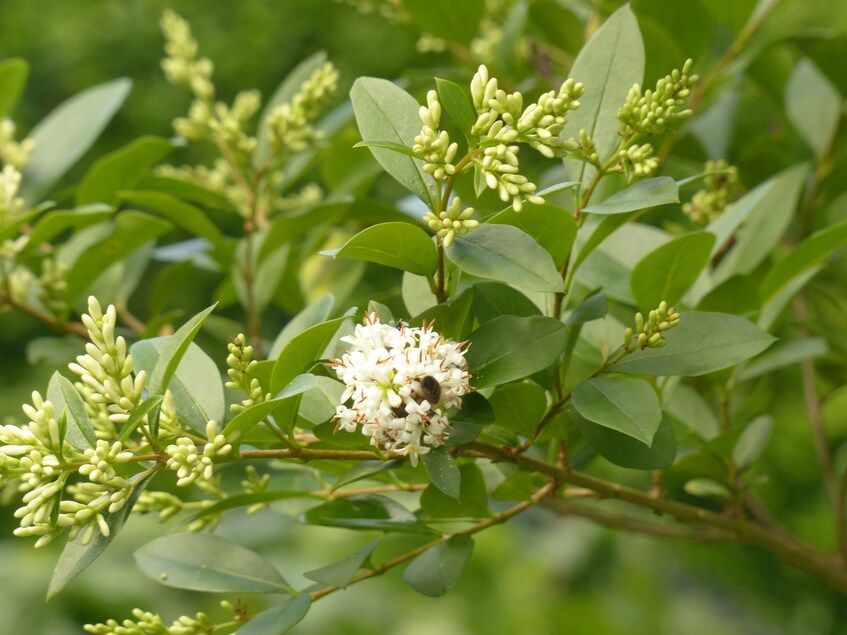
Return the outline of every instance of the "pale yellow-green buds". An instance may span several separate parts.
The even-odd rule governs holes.
[[[458,149],[458,144],[450,141],[449,135],[446,131],[438,130],[442,110],[436,91],[430,90],[427,95],[427,106],[420,106],[419,113],[423,126],[420,134],[416,136],[412,151],[424,162],[423,169],[437,180],[443,180],[455,174],[455,167],[452,163]]]
[[[662,133],[671,126],[691,115],[692,110],[684,109],[685,103],[699,77],[690,73],[694,62],[690,59],[684,63],[682,70],[674,69],[672,73],[660,79],[657,83],[655,89],[642,92],[642,87],[636,84],[631,89],[624,104],[619,111],[617,116],[622,125],[622,131],[625,138],[633,138],[639,135],[646,135],[650,136]]]
[[[22,169],[27,163],[36,143],[31,139],[26,139],[19,142],[15,141],[15,135],[16,127],[13,121],[7,118],[3,118],[0,122],[0,159],[5,165],[10,166],[18,170]]]
[[[648,143],[642,144],[634,144],[619,151],[619,169],[624,172],[628,181],[647,176],[653,174],[659,165],[659,160],[653,156],[653,149],[652,145]]]
[[[254,347],[247,345],[244,334],[239,334],[228,346],[229,355],[226,360],[228,367],[227,373],[230,379],[225,385],[229,388],[242,390],[248,397],[239,404],[232,404],[230,408],[232,412],[237,413],[253,405],[270,399],[270,393],[264,393],[258,379],[248,377],[248,373],[255,367],[258,362],[252,358]]]
[[[707,175],[704,181],[705,187],[696,193],[690,202],[684,204],[682,208],[684,213],[693,221],[701,225],[705,225],[716,219],[726,208],[738,193],[738,172],[737,168],[728,164],[724,159],[716,161],[707,161],[705,168]]]
[[[442,241],[444,247],[449,247],[456,236],[462,236],[478,226],[479,222],[473,218],[474,208],[461,209],[461,201],[459,197],[454,197],[447,209],[436,216],[431,210],[423,219]]]
[[[635,314],[635,330],[628,326],[624,332],[624,341],[623,346],[625,351],[629,352],[637,348],[658,348],[665,345],[664,332],[674,327],[679,323],[680,315],[674,307],[668,307],[667,302],[662,301],[656,309],[650,311],[646,320],[640,312]]]
[[[189,88],[199,100],[211,100],[214,96],[214,86],[211,81],[213,66],[210,60],[205,58],[197,59],[198,46],[191,33],[190,26],[187,21],[168,8],[163,14],[160,23],[165,39],[165,50],[168,57],[163,60],[161,64],[167,80],[171,83]]]

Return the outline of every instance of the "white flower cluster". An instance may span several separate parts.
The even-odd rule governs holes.
[[[180,617],[168,627],[159,615],[136,608],[132,612],[133,619],[124,619],[120,623],[113,619],[109,619],[106,623],[84,625],[84,630],[95,635],[197,635],[201,633],[210,633],[216,630],[216,626],[205,613],[197,613],[195,617],[185,616]]]
[[[364,323],[357,326],[353,335],[341,339],[351,346],[341,358],[332,360],[330,364],[346,387],[336,411],[337,428],[353,433],[359,425],[363,434],[371,438],[371,444],[409,456],[413,465],[417,464],[418,456],[442,445],[449,435],[450,427],[445,412],[449,407],[461,407],[461,397],[471,390],[462,343],[447,340],[432,329],[432,325],[415,328],[404,325],[393,326],[381,323],[376,313],[366,315]]]
[[[179,437],[174,444],[167,446],[165,450],[169,457],[166,467],[177,472],[178,479],[177,485],[181,487],[189,485],[199,478],[209,482],[213,476],[213,458],[228,455],[233,448],[227,441],[225,436],[217,433],[217,425],[215,421],[208,421],[206,432],[208,441],[201,451],[190,437]]]

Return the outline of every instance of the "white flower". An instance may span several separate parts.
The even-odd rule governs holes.
[[[462,343],[447,340],[434,331],[431,324],[420,328],[382,324],[376,314],[367,314],[362,325],[357,325],[353,335],[341,339],[351,345],[348,351],[330,364],[346,387],[336,411],[337,429],[353,432],[360,426],[362,433],[371,438],[371,444],[409,456],[413,465],[417,464],[418,456],[442,445],[449,435],[450,425],[445,413],[448,408],[461,406],[461,397],[471,390]]]

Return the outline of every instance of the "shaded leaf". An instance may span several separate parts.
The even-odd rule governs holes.
[[[310,579],[323,584],[345,588],[372,553],[380,544],[382,540],[376,540],[339,561],[323,567],[305,572],[304,576]]]
[[[600,203],[588,206],[582,209],[583,213],[603,215],[610,215],[627,213],[679,202],[678,183],[669,177],[663,176],[640,181],[614,194]]]
[[[572,402],[575,409],[587,420],[630,436],[650,447],[662,418],[662,409],[654,388],[646,381],[629,377],[615,376],[600,376],[578,383],[572,393]]]
[[[369,227],[352,238],[339,249],[321,252],[325,255],[369,261],[397,268],[418,275],[431,277],[434,273],[437,264],[435,247],[430,237],[420,228],[409,223],[399,222],[390,222]]]
[[[67,416],[67,426],[65,434],[66,439],[75,449],[82,450],[96,447],[97,437],[83,400],[79,393],[71,382],[56,371],[51,377],[47,391],[47,398],[53,405],[56,415],[60,415],[64,409]]]
[[[715,241],[714,235],[707,232],[696,232],[681,236],[661,246],[640,260],[633,270],[630,284],[633,295],[639,307],[644,311],[648,311],[658,306],[661,301],[665,301],[671,306],[675,305],[697,279],[701,272],[708,264],[712,247]]]
[[[385,496],[370,494],[362,494],[349,496],[322,504],[307,511],[298,517],[298,521],[307,524],[320,525],[353,529],[380,530],[394,532],[431,533],[431,529],[420,523],[414,515],[396,501]]]
[[[461,535],[454,535],[446,541],[431,548],[415,558],[405,569],[403,575],[403,580],[425,596],[438,597],[445,594],[458,580],[465,565],[471,557],[474,544],[471,536]]]
[[[300,622],[308,612],[311,606],[311,597],[309,593],[302,593],[296,597],[292,598],[257,615],[237,631],[237,635],[281,635]]]
[[[447,448],[442,446],[421,455],[421,460],[432,483],[445,494],[458,500],[460,494],[461,476],[459,469]]]

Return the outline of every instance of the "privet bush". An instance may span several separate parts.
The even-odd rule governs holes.
[[[0,483],[17,493],[17,536],[33,538],[35,547],[66,540],[47,594],[55,595],[98,556],[136,512],[184,519],[183,531],[166,531],[135,553],[139,569],[166,586],[230,594],[217,614],[162,618],[152,606],[84,628],[90,633],[282,633],[301,620],[320,598],[398,567],[409,585],[429,597],[447,593],[472,555],[475,536],[534,508],[659,537],[750,545],[847,593],[844,470],[821,423],[815,357],[830,353],[843,377],[843,345],[810,335],[809,301],[830,258],[847,239],[847,221],[818,214],[833,196],[823,185],[845,154],[834,149],[843,99],[815,65],[803,59],[791,72],[785,112],[811,151],[744,192],[745,175],[727,161],[726,125],[702,104],[733,73],[779,3],[763,3],[716,66],[694,73],[698,62],[684,59],[646,86],[643,37],[628,5],[608,16],[575,57],[565,80],[496,76],[498,46],[532,57],[496,19],[503,8],[472,1],[455,8],[412,1],[380,4],[389,18],[422,26],[420,47],[451,50],[473,69],[407,90],[386,78],[356,78],[348,107],[337,93],[338,72],[322,53],[303,61],[264,104],[257,91],[241,91],[230,105],[217,100],[211,60],[201,57],[187,22],[169,10],[162,16],[165,78],[192,93],[190,111],[173,122],[177,138],[143,137],[95,162],[75,187],[41,201],[105,126],[128,93],[124,79],[93,88],[61,106],[20,142],[10,118],[0,125],[0,233],[3,241],[0,303],[81,339],[77,358],[22,406],[25,417],[0,427]],[[809,544],[780,525],[760,499],[763,473],[757,467],[774,427],[768,403],[745,406],[758,384],[780,369],[797,363],[832,519],[833,548]],[[283,499],[303,501],[297,522],[384,535],[345,558],[302,574],[315,584],[297,589],[259,554],[213,533],[223,514],[250,514]],[[192,316],[168,310],[182,281],[200,273],[215,280],[206,309]],[[364,146],[321,185],[316,167],[354,125]],[[14,59],[0,67],[0,104],[8,112],[23,87],[27,66]],[[164,165],[165,158],[186,143],[208,144],[216,155],[211,165]],[[698,165],[674,158],[675,143],[698,138],[709,158]],[[140,281],[148,277],[149,309],[140,317],[130,310]],[[242,593],[272,593],[270,609],[238,600]],[[281,309],[294,316],[276,333],[266,321]],[[393,538],[412,534],[417,545],[397,555]],[[626,503],[609,512],[607,498]]]

